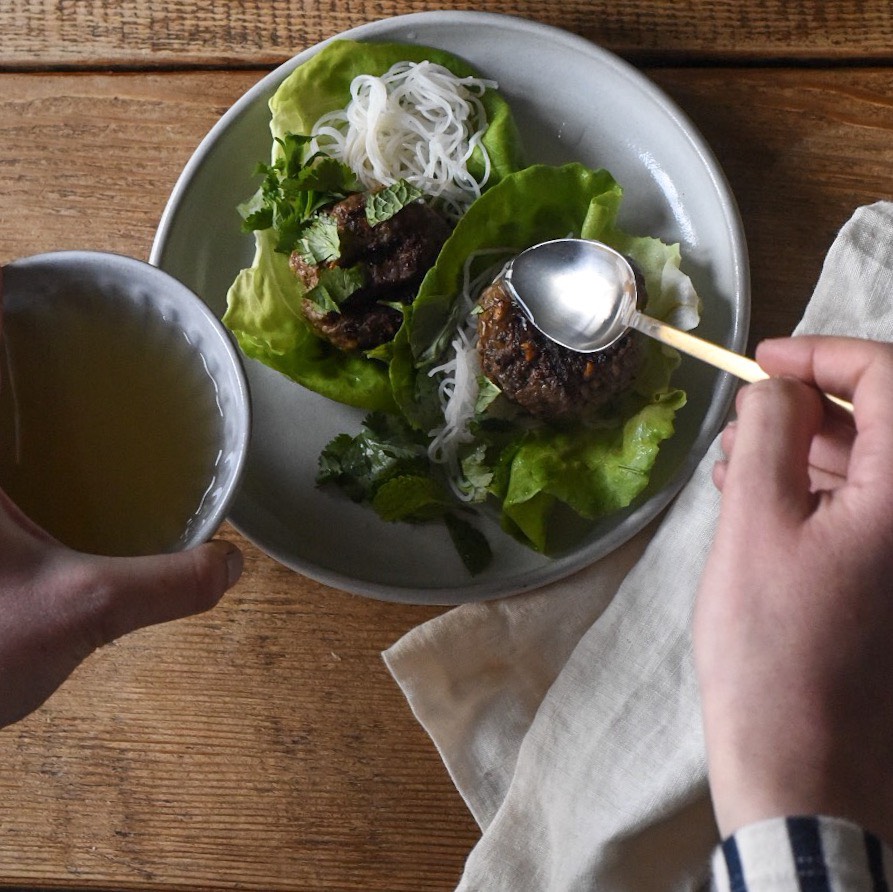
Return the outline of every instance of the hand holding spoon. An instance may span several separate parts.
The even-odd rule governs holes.
[[[534,245],[517,255],[503,270],[500,280],[535,327],[552,340],[568,349],[583,353],[605,349],[631,328],[746,381],[752,382],[768,378],[767,373],[753,360],[646,315],[637,309],[637,285],[632,267],[621,254],[603,243],[592,240],[565,238]],[[852,404],[834,396],[826,395],[828,399],[852,414]]]

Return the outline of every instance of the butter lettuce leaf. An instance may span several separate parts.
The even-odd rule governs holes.
[[[235,335],[242,350],[248,357],[260,361],[313,391],[345,404],[371,410],[396,411],[386,365],[368,359],[360,353],[347,353],[339,351],[315,335],[300,314],[299,303],[303,295],[294,289],[295,278],[288,265],[288,257],[275,251],[275,235],[271,229],[256,233],[258,247],[255,262],[250,268],[241,271],[229,291],[228,307],[224,321]]]
[[[252,267],[241,271],[227,294],[227,309],[223,321],[233,333],[244,353],[330,399],[360,408],[396,412],[388,368],[392,350],[379,348],[368,355],[338,351],[316,336],[302,317],[303,286],[289,269],[287,255],[276,252],[277,242],[268,229],[255,232],[256,246]],[[396,62],[432,60],[461,76],[478,74],[460,58],[436,49],[413,45],[335,40],[288,76],[270,99],[273,164],[278,159],[289,134],[306,134],[323,114],[345,107],[350,100],[350,84],[357,74],[382,75]],[[507,102],[495,91],[487,89],[481,100],[487,112],[489,127],[482,140],[491,160],[490,186],[521,167],[521,141]],[[482,157],[476,152],[468,166],[479,177],[483,171]],[[259,207],[256,198],[245,203],[248,209]]]
[[[556,502],[562,502],[586,520],[595,520],[628,506],[646,487],[662,441],[673,435],[675,411],[685,404],[685,394],[679,390],[672,390],[658,396],[615,428],[579,426],[565,430],[543,428],[527,435],[512,453],[510,472],[503,478],[505,489],[494,493],[501,499],[504,526],[541,552],[548,549],[549,517]]]
[[[428,372],[439,361],[457,323],[457,298],[467,280],[536,243],[569,235],[607,242],[631,258],[642,271],[648,295],[647,312],[662,318],[672,315],[680,303],[698,304],[688,278],[681,273],[679,248],[651,237],[630,235],[616,226],[623,192],[609,172],[570,163],[560,167],[534,165],[505,178],[472,205],[442,249],[436,264],[427,274],[394,347],[390,371],[393,391],[403,414],[423,430],[435,426],[439,412]],[[646,342],[646,360],[629,393],[608,407],[595,420],[562,425],[520,424],[507,432],[503,423],[492,438],[485,423],[478,428],[475,442],[468,447],[480,476],[492,475],[487,489],[499,502],[503,527],[536,550],[549,551],[550,518],[559,503],[592,521],[628,506],[646,487],[662,441],[673,434],[675,413],[685,404],[685,394],[670,387],[671,374],[678,363],[678,354],[652,341]]]
[[[362,74],[381,76],[400,61],[419,62],[427,60],[445,67],[460,77],[477,76],[481,73],[453,54],[434,48],[411,44],[365,42],[338,38],[289,75],[270,100],[272,115],[271,129],[274,137],[282,137],[287,133],[308,133],[323,114],[345,107],[350,99],[350,85],[355,77]],[[488,184],[493,185],[506,175],[523,167],[521,140],[509,106],[497,91],[487,90],[481,98],[488,119],[488,129],[482,140],[490,158],[491,172]],[[484,162],[480,152],[476,152],[469,161],[469,170],[478,180],[484,175]]]

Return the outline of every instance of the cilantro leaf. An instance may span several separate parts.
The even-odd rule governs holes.
[[[290,253],[304,233],[304,226],[319,210],[340,200],[361,188],[355,175],[347,165],[321,153],[310,153],[309,149],[313,138],[307,135],[288,133],[282,138],[276,138],[280,153],[272,164],[258,164],[254,172],[264,178],[254,197],[239,207],[243,231],[274,229],[277,236],[275,250],[280,253]]]
[[[325,155],[316,155],[311,163],[294,176],[294,182],[299,185],[305,190],[313,190],[317,192],[342,195],[354,192],[361,191],[361,185],[352,170],[345,164]]]
[[[304,224],[301,235],[297,240],[293,249],[298,251],[307,263],[314,266],[334,261],[340,257],[341,252],[340,239],[336,222],[333,218],[327,215],[321,215]]]
[[[352,295],[366,284],[367,276],[365,268],[360,264],[346,268],[336,266],[322,269],[319,273],[318,283],[303,296],[308,299],[327,312],[335,311],[340,312],[341,305]]]
[[[456,550],[469,572],[476,574],[486,567],[492,556],[485,537],[471,524],[452,510],[453,503],[444,484],[434,473],[427,456],[427,441],[425,435],[414,429],[400,416],[372,412],[364,421],[358,435],[340,434],[321,451],[317,485],[335,484],[353,501],[371,505],[383,520],[394,522],[444,522]]]
[[[371,503],[378,488],[390,478],[404,474],[424,474],[428,472],[427,449],[423,438],[398,417],[379,413],[372,413],[364,420],[360,433],[354,437],[344,434],[335,438],[322,450],[317,480],[318,484],[335,483],[355,501]]]
[[[500,396],[502,392],[500,388],[484,375],[479,375],[477,379],[479,388],[478,395],[475,405],[475,414],[481,414]]]

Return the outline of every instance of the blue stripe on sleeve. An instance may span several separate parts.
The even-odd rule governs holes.
[[[801,892],[831,892],[819,831],[819,819],[812,816],[788,817],[786,821],[789,840],[797,871]]]
[[[730,892],[747,892],[747,888],[739,852],[734,837],[730,837],[722,842],[722,849],[729,877]]]
[[[866,832],[865,837],[865,842],[868,865],[873,887],[873,892],[891,892],[885,877],[882,846],[878,838]]]

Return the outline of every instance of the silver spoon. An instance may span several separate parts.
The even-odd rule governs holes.
[[[502,271],[500,280],[534,326],[553,341],[573,351],[587,353],[605,349],[631,328],[748,382],[766,379],[768,374],[753,360],[646,315],[637,309],[637,287],[634,271],[625,257],[607,245],[593,240],[566,238],[537,244],[519,253]],[[825,396],[852,414],[852,404],[834,396]]]

